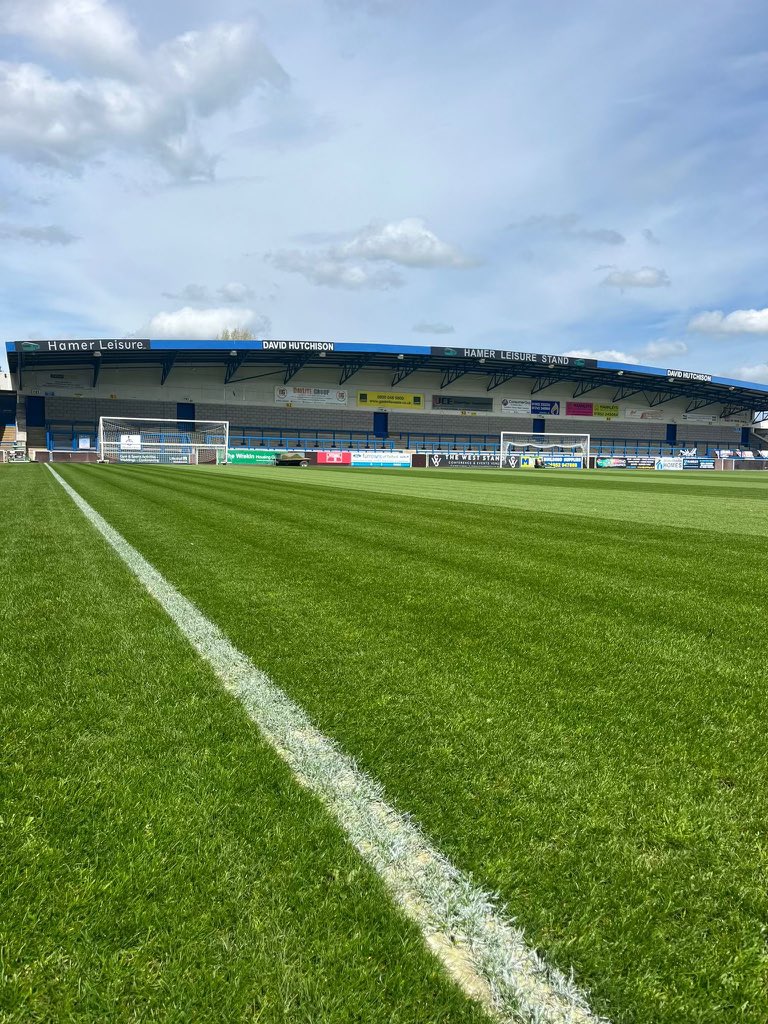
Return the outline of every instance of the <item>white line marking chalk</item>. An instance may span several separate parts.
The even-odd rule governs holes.
[[[65,481],[50,465],[46,466],[82,512],[166,612],[204,660],[209,663],[226,688],[237,696],[268,742],[288,764],[298,781],[324,803],[365,861],[373,867],[404,914],[418,926],[431,950],[466,994],[480,1003],[496,1021],[535,1024],[608,1024],[593,1013],[572,979],[546,964],[525,941],[523,932],[502,914],[491,896],[480,889],[428,842],[414,822],[387,803],[380,785],[357,767],[353,759],[314,727],[307,714],[226,638],[219,628],[169,582]]]

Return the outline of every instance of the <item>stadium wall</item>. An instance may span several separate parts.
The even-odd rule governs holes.
[[[712,427],[718,439],[723,431],[750,424],[748,413],[728,420],[718,419],[723,407],[714,405],[694,413],[686,413],[687,399],[679,399],[651,409],[640,395],[626,402],[613,403],[613,387],[598,388],[579,399],[573,399],[574,385],[564,381],[532,396],[530,378],[515,378],[489,393],[485,389],[486,378],[467,375],[441,391],[439,374],[416,372],[393,389],[390,371],[362,371],[340,386],[336,369],[304,368],[289,382],[291,387],[321,387],[347,390],[349,403],[343,409],[318,406],[289,407],[275,401],[275,388],[284,382],[281,367],[241,367],[243,378],[257,370],[260,376],[252,380],[237,380],[225,385],[223,367],[175,365],[163,387],[159,383],[159,368],[104,367],[95,388],[91,386],[91,371],[87,368],[60,371],[25,371],[22,395],[45,395],[47,419],[94,419],[106,414],[175,417],[177,402],[194,402],[199,417],[222,418],[249,425],[310,426],[360,430],[371,429],[373,407],[359,408],[359,392],[383,391],[422,395],[423,409],[416,411],[390,410],[390,429],[490,433],[513,428],[518,416],[502,414],[505,400],[559,402],[560,416],[545,416],[547,429],[565,432],[611,433],[617,436],[664,438],[666,423],[679,424],[678,438],[691,427],[698,437],[703,427]],[[432,410],[432,396],[448,396],[492,400],[490,412]],[[576,401],[587,407],[612,408],[619,415],[566,416],[567,403]],[[532,418],[518,429],[532,429]]]

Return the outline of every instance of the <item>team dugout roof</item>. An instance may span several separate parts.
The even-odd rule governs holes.
[[[488,392],[513,378],[530,378],[532,395],[561,382],[572,384],[574,399],[602,387],[614,388],[613,402],[642,394],[652,407],[683,396],[689,399],[688,412],[714,404],[723,404],[723,417],[742,411],[758,412],[768,409],[768,386],[698,372],[576,357],[502,349],[292,340],[206,341],[188,340],[117,339],[49,340],[7,342],[9,366],[16,387],[22,391],[25,369],[90,365],[95,386],[102,367],[157,366],[159,385],[165,384],[176,363],[222,366],[225,384],[263,375],[267,365],[286,383],[305,367],[334,367],[340,386],[364,368],[391,372],[391,387],[396,387],[413,374],[424,372],[441,374],[441,389],[469,374]]]

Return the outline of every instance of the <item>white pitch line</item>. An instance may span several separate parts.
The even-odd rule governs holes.
[[[314,727],[307,714],[226,638],[219,628],[169,582],[65,481],[47,464],[55,479],[216,673],[226,688],[238,697],[268,742],[288,764],[298,781],[325,804],[366,862],[379,874],[394,901],[421,931],[427,944],[469,998],[479,1001],[496,1021],[532,1024],[609,1024],[593,1013],[573,981],[545,963],[526,943],[522,931],[496,907],[494,898],[480,889],[428,842],[414,822],[387,803],[380,785],[357,767],[353,759]]]

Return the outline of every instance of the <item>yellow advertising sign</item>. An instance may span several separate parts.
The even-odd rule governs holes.
[[[396,392],[377,392],[367,391],[357,393],[357,405],[361,407],[384,407],[402,409],[424,409],[424,395],[420,394]]]
[[[619,409],[618,405],[612,404],[601,404],[595,403],[593,406],[593,416],[610,419],[618,417],[619,413]]]

